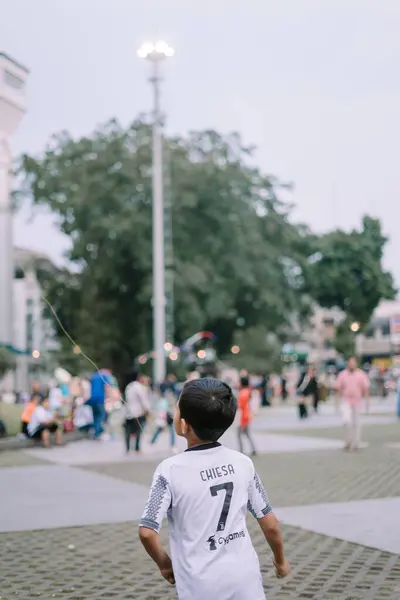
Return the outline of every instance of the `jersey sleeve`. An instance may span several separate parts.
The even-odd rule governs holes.
[[[163,469],[161,464],[155,472],[147,503],[145,507],[144,511],[138,527],[145,527],[153,530],[159,533],[161,529],[163,521],[171,504],[172,498],[170,482],[169,482],[164,469]]]
[[[263,517],[268,515],[272,510],[269,500],[268,496],[262,483],[257,473],[258,472],[254,472],[253,478],[250,482],[249,487],[249,497],[247,507],[248,510],[255,518],[259,519]]]

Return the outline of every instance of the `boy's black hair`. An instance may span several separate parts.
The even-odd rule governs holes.
[[[237,407],[236,400],[230,387],[226,384],[219,380],[210,378],[206,378],[186,382],[181,393],[179,401],[179,408],[181,416],[192,428],[197,437],[201,440],[208,441],[217,441],[232,424],[235,418]]]
[[[245,376],[247,377],[242,377],[240,380],[240,384],[242,388],[246,388],[249,387],[249,377]]]

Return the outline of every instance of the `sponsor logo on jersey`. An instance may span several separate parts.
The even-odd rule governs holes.
[[[208,537],[207,543],[209,544],[209,549],[210,551],[214,551],[217,550],[216,540],[215,539],[215,535]]]
[[[226,536],[221,536],[216,539],[216,535],[210,536],[207,541],[209,545],[209,551],[213,551],[217,550],[218,545],[220,546],[225,545],[225,546],[238,539],[246,537],[245,530],[240,530],[242,531],[232,533]]]

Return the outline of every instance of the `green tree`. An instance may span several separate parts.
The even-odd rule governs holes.
[[[9,349],[2,347],[0,347],[0,380],[11,370],[15,369],[16,363],[15,357]]]
[[[151,349],[152,312],[151,307],[151,125],[144,116],[124,130],[113,120],[89,136],[74,140],[66,133],[53,137],[45,152],[39,157],[22,156],[19,172],[23,181],[18,197],[30,197],[35,205],[46,205],[57,216],[61,231],[71,239],[70,270],[54,272],[45,285],[46,293],[70,334],[90,357],[99,365],[109,365],[118,373],[130,367],[135,356]],[[301,292],[302,272],[301,232],[290,221],[290,207],[278,200],[280,183],[249,166],[250,150],[244,146],[238,135],[222,136],[212,130],[164,140],[173,215],[176,342],[181,341],[198,330],[211,329],[216,333],[219,352],[227,352],[233,342],[239,320],[244,330],[261,324],[268,330],[276,332],[285,325],[288,315],[296,309]]]
[[[222,136],[213,130],[165,139],[166,172],[172,209],[174,256],[173,268],[175,284],[175,342],[179,343],[198,330],[210,329],[217,335],[217,349],[220,355],[227,355],[237,336],[258,336],[257,330],[277,334],[277,346],[290,338],[290,323],[294,314],[300,322],[307,317],[311,299],[326,307],[336,306],[345,311],[347,318],[365,324],[381,298],[391,298],[394,294],[392,277],[382,269],[381,260],[386,241],[378,221],[365,216],[362,230],[348,233],[339,230],[317,237],[305,227],[292,223],[291,207],[279,200],[280,182],[250,166],[251,152],[236,134]],[[89,136],[75,140],[65,133],[53,137],[44,152],[38,157],[23,155],[19,169],[21,185],[15,197],[31,199],[34,205],[45,205],[57,216],[60,229],[71,240],[68,269],[55,270],[41,264],[40,276],[47,296],[68,332],[87,355],[99,366],[109,366],[118,374],[132,367],[134,358],[152,348],[152,320],[151,297],[152,284],[151,167],[151,123],[142,116],[125,129],[115,121],[109,122]],[[59,328],[63,364],[73,370],[85,368],[81,356],[73,353],[73,346]]]
[[[334,346],[339,354],[347,358],[347,357],[356,353],[356,334],[351,330],[351,326],[352,320],[347,318],[337,327],[334,343]]]
[[[234,342],[240,349],[240,353],[233,355],[227,355],[222,361],[240,369],[245,369],[251,373],[265,374],[275,372],[280,373],[282,368],[281,353],[282,344],[277,336],[268,332],[266,328],[261,325],[244,330],[240,330],[236,332]]]
[[[357,321],[363,327],[368,323],[374,310],[382,299],[394,299],[396,292],[392,276],[382,268],[382,258],[387,239],[383,234],[379,220],[364,216],[361,230],[353,230],[348,233],[341,230],[336,230],[321,236],[309,239],[309,259],[304,268],[305,286],[304,290],[322,307],[337,307],[344,311],[348,322]]]

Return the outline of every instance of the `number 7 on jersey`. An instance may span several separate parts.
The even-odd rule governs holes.
[[[222,509],[217,528],[217,532],[224,531],[231,503],[234,486],[233,482],[229,482],[221,484],[215,485],[210,487],[210,492],[213,497],[217,496],[218,492],[225,490],[225,497]]]

